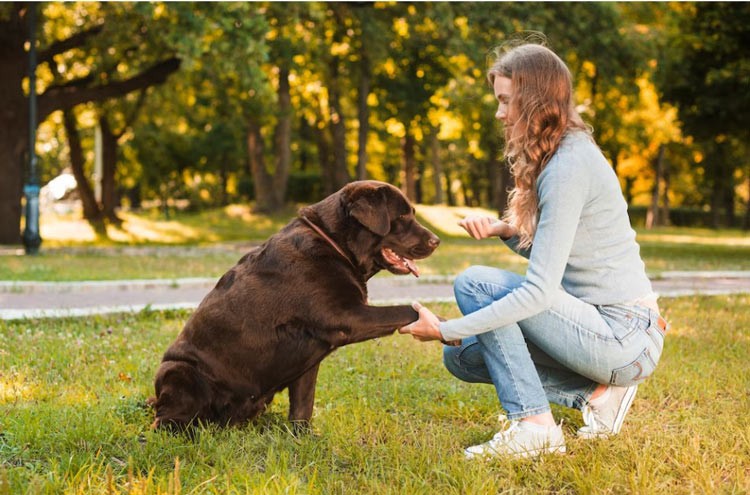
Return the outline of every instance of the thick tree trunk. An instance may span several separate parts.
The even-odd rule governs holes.
[[[0,162],[3,162],[2,169],[2,178],[0,182],[0,244],[19,244],[21,240],[21,230],[20,226],[22,213],[23,179],[25,167],[23,153],[17,149],[17,144],[28,140],[23,135],[23,131],[8,128],[0,130]]]
[[[29,111],[28,100],[23,91],[22,83],[28,68],[28,59],[23,45],[27,38],[27,24],[24,17],[28,4],[17,3],[8,7],[9,17],[0,24],[0,95],[0,244],[19,244],[21,240],[21,228],[23,185],[27,165],[25,157],[29,136]]]
[[[77,184],[77,188],[82,204],[84,218],[97,230],[101,230],[102,214],[99,206],[96,201],[93,189],[84,171],[85,159],[77,127],[75,115],[72,110],[63,110],[63,121],[69,145],[71,168]]]

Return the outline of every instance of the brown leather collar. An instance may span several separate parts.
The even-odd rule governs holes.
[[[333,247],[352,267],[356,269],[355,265],[349,257],[337,243],[329,236],[318,226],[311,221],[305,216],[301,214],[300,219],[304,222]]]

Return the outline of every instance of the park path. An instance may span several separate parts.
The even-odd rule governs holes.
[[[149,308],[154,310],[195,308],[216,283],[216,278],[184,278],[173,280],[128,280],[85,282],[26,282],[0,281],[0,318],[4,320],[44,317],[59,317],[139,311]],[[665,272],[652,281],[654,289],[661,297],[673,297],[698,294],[713,295],[740,293],[750,293],[750,271],[726,271],[722,272]],[[454,301],[451,277],[427,276],[418,279],[411,277],[376,276],[367,284],[371,303],[379,305],[396,304],[407,304],[415,299],[424,303]]]

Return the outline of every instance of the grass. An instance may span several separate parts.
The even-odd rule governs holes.
[[[266,414],[253,424],[231,429],[202,428],[195,440],[150,431],[151,413],[144,405],[161,355],[190,315],[185,312],[147,312],[75,319],[0,322],[0,493],[294,493],[317,494],[339,493],[416,494],[555,493],[747,493],[750,489],[750,436],[747,356],[750,350],[750,313],[736,309],[750,306],[750,295],[667,299],[662,302],[672,326],[657,373],[642,385],[622,433],[612,440],[578,441],[573,432],[582,423],[577,412],[556,407],[555,414],[563,419],[570,453],[533,460],[468,463],[461,458],[462,447],[490,438],[496,429],[499,407],[491,386],[458,383],[441,367],[439,346],[398,335],[337,350],[321,366],[312,435],[295,438],[287,432],[285,394],[279,395]],[[436,312],[448,317],[458,316],[454,305],[433,305]]]
[[[30,257],[7,253],[0,256],[0,280],[99,280],[149,278],[218,277],[237,261],[250,246],[262,242],[279,229],[295,215],[296,207],[291,207],[273,216],[253,214],[247,206],[234,206],[197,213],[177,213],[171,221],[162,221],[159,212],[147,212],[140,215],[123,214],[125,221],[120,228],[109,227],[109,239],[97,238],[86,222],[68,217],[43,217],[42,228],[43,245],[39,255]],[[750,233],[733,230],[666,228],[652,231],[638,231],[638,237],[649,274],[657,277],[662,271],[681,270],[750,270]],[[420,264],[423,272],[428,275],[455,274],[473,264],[500,266],[523,273],[526,262],[493,240],[477,241],[470,239],[456,224],[457,220],[469,213],[494,214],[489,211],[476,208],[453,208],[425,205],[417,207],[420,220],[441,236],[443,243],[434,255]]]

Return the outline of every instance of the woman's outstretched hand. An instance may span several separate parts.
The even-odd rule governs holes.
[[[471,237],[479,240],[491,237],[498,236],[504,239],[508,239],[516,234],[516,229],[506,222],[502,220],[488,216],[470,215],[459,221],[458,225],[465,229]]]

